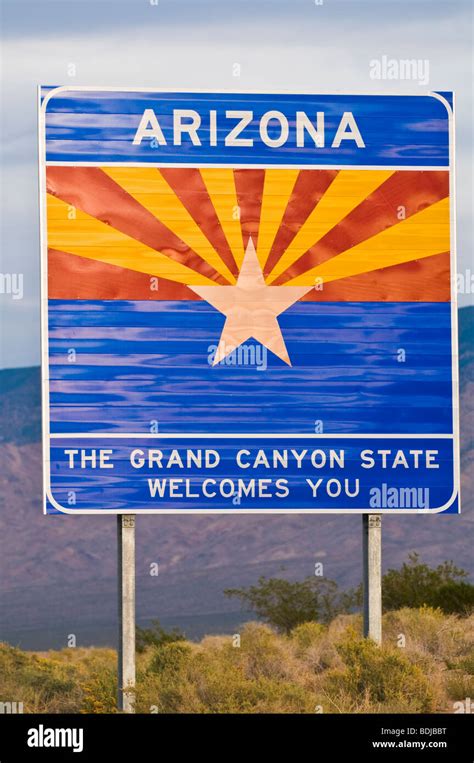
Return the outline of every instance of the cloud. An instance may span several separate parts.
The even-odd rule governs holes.
[[[195,0],[72,0],[3,0],[5,35],[16,38],[38,36],[50,38],[68,36],[72,31],[86,35],[96,31],[104,37],[120,28],[135,32],[154,23],[167,35],[171,32],[176,38],[184,38],[203,33],[211,35],[217,28],[225,28],[228,38],[244,29],[248,39],[260,38],[266,29],[275,29],[277,42],[294,29],[303,34],[313,19],[318,24],[336,23],[343,36],[358,27],[362,30],[375,27],[383,33],[384,28],[403,25],[406,31],[416,22],[432,25],[448,21],[450,26],[458,15],[462,15],[469,7],[469,0],[452,0],[448,3],[444,0],[398,0],[390,2],[377,0],[312,0],[209,0],[200,3]]]

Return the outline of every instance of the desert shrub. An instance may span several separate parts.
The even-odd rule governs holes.
[[[201,713],[205,711],[196,699],[194,686],[189,683],[184,672],[170,673],[165,671],[160,674],[149,672],[137,677],[136,704],[137,713],[177,713],[181,712],[194,713]]]
[[[170,713],[179,712],[182,707],[187,707],[187,712],[201,712],[199,707],[189,707],[189,696],[193,694],[193,687],[189,684],[186,673],[186,669],[193,651],[193,646],[187,642],[176,641],[164,643],[160,646],[151,650],[148,664],[137,674],[137,691],[136,696],[137,708],[138,712],[166,712]]]
[[[435,699],[428,679],[418,666],[414,665],[399,651],[377,647],[372,641],[359,638],[355,635],[338,645],[337,649],[344,663],[344,669],[334,669],[328,672],[325,683],[328,694],[334,693],[335,697],[347,695],[350,700],[357,701],[364,697],[368,704],[376,708],[385,704],[399,706],[403,704],[408,712],[429,712],[434,709]]]
[[[72,648],[64,648],[60,650],[47,653],[49,658],[56,663],[71,665],[75,667],[79,680],[96,672],[99,673],[105,670],[115,671],[117,667],[117,654],[115,650],[110,648],[96,647],[76,647]]]
[[[25,652],[3,643],[0,647],[0,701],[16,701],[23,702],[25,712],[75,712],[82,699],[78,681],[78,675],[75,666],[62,664],[50,659]]]
[[[275,676],[271,677],[265,674],[268,670],[268,662],[257,667],[254,663],[250,676],[245,655],[241,654],[239,649],[230,647],[235,655],[224,649],[216,654],[201,652],[195,654],[191,663],[188,678],[195,688],[195,696],[204,713],[245,713],[312,712],[315,704],[313,693],[298,683]],[[261,644],[259,648],[261,655]]]
[[[343,668],[343,662],[337,646],[355,633],[362,636],[362,618],[358,615],[339,615],[326,628],[319,642],[314,644],[307,651],[304,656],[305,661],[311,661],[315,670],[319,672],[333,668]]]
[[[467,674],[474,677],[474,649],[471,653],[457,660],[455,664],[455,668],[463,670]]]
[[[325,631],[325,627],[321,624],[312,622],[307,622],[297,626],[291,631],[291,637],[294,642],[298,652],[300,654],[312,646],[320,642],[321,638]]]
[[[440,640],[442,633],[446,628],[447,619],[441,610],[425,606],[417,608],[411,608],[405,607],[399,610],[386,612],[383,617],[383,627],[384,641],[394,645],[400,635],[404,635],[407,649],[413,648],[437,654],[440,650]]]
[[[474,617],[464,618],[454,615],[446,615],[439,609],[425,606],[417,609],[405,608],[398,611],[386,613],[383,618],[384,643],[395,645],[400,635],[405,636],[405,643],[406,653],[420,659],[427,654],[435,661],[439,663],[446,663],[447,667],[456,667],[458,660],[473,654],[474,650]]]
[[[166,671],[175,673],[181,670],[186,661],[189,657],[191,653],[191,648],[189,644],[179,641],[166,643],[155,649],[148,669],[152,672],[159,673]]]
[[[314,695],[304,687],[287,681],[281,681],[262,676],[253,680],[246,679],[238,672],[233,674],[226,671],[223,676],[220,672],[209,671],[199,689],[199,696],[207,712],[214,713],[301,713],[314,712],[315,700]]]
[[[87,713],[113,713],[117,712],[117,695],[118,689],[116,671],[117,670],[103,667],[100,671],[94,670],[86,679],[82,685],[83,697],[82,708],[82,712]]]
[[[291,643],[276,634],[268,627],[259,623],[250,623],[242,630],[240,647],[234,647],[231,637],[207,637],[200,645],[167,644],[156,651],[147,671],[140,680],[137,693],[138,707],[144,712],[150,712],[150,707],[156,708],[158,712],[242,713],[257,712],[314,712],[315,699],[313,692],[295,675],[301,667],[294,656]]]
[[[260,623],[249,623],[242,629],[240,646],[237,650],[230,645],[223,654],[225,658],[231,658],[235,663],[236,659],[242,667],[247,678],[256,679],[260,677],[275,678],[287,676],[294,665],[293,653],[286,639],[282,638],[268,626]],[[231,648],[233,653],[228,655]]]
[[[455,701],[462,701],[470,697],[471,699],[474,695],[474,676],[467,673],[461,669],[447,672],[444,682],[448,699],[452,702]]]

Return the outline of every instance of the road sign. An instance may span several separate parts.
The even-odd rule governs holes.
[[[66,86],[40,89],[40,167],[42,238],[42,308],[45,507],[46,513],[327,512],[459,512],[459,472],[456,309],[454,285],[453,94],[397,95],[180,92]]]

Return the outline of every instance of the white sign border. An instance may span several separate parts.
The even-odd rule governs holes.
[[[42,452],[43,458],[43,513],[47,514],[47,501],[62,514],[86,515],[157,514],[326,514],[357,515],[372,513],[395,514],[434,514],[444,512],[458,499],[458,515],[461,511],[460,476],[458,329],[456,274],[456,257],[455,150],[453,110],[447,100],[437,92],[414,93],[346,92],[318,92],[278,90],[263,94],[261,90],[222,90],[118,87],[104,86],[61,86],[54,88],[41,100],[42,85],[38,85],[38,144],[40,217],[41,343]],[[451,310],[453,435],[361,434],[347,435],[335,434],[278,434],[268,433],[260,435],[276,438],[293,437],[321,439],[328,438],[384,438],[453,439],[453,492],[449,501],[441,507],[434,509],[390,509],[386,508],[348,509],[315,508],[307,509],[278,509],[261,507],[257,509],[178,509],[70,509],[60,505],[52,495],[50,477],[50,439],[89,438],[99,437],[103,439],[126,438],[153,438],[157,439],[195,437],[239,437],[238,433],[215,435],[194,433],[186,434],[136,434],[116,433],[63,435],[50,433],[49,409],[48,277],[46,206],[46,166],[134,166],[201,167],[202,163],[142,163],[52,162],[46,162],[46,129],[45,120],[47,103],[53,96],[65,91],[177,93],[255,95],[348,95],[407,97],[412,96],[434,97],[445,105],[448,114],[449,136],[449,167],[378,165],[349,166],[353,169],[391,169],[413,171],[418,169],[428,171],[448,169],[450,186],[450,254]],[[347,169],[348,165],[291,165],[278,165],[278,169]],[[265,169],[270,165],[236,164],[232,168]],[[230,164],[205,164],[209,168],[230,167]],[[245,433],[240,435],[251,438],[259,435]]]

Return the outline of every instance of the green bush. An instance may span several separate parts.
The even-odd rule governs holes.
[[[474,609],[474,586],[466,580],[468,574],[463,569],[456,567],[452,561],[446,561],[434,568],[420,562],[418,554],[414,553],[409,555],[408,559],[399,570],[391,569],[382,577],[382,591],[383,607],[385,611],[396,610],[406,607],[417,608],[424,606],[439,608],[446,613],[470,614]]]
[[[437,607],[447,614],[452,613],[458,613],[462,615],[468,615],[474,611],[474,586],[468,582],[462,581],[450,581],[440,585],[438,589],[434,591],[431,596],[431,603],[433,607]]]
[[[311,621],[330,622],[338,613],[350,611],[357,603],[352,592],[341,593],[335,581],[320,577],[309,577],[302,581],[296,582],[281,578],[268,578],[261,576],[256,585],[245,588],[224,590],[225,595],[239,598],[244,606],[255,612],[263,620],[276,628],[280,632],[288,634],[297,626]]]
[[[157,618],[151,621],[152,627],[147,629],[136,626],[136,652],[143,653],[148,646],[159,647],[165,644],[185,640],[185,636],[178,628],[174,628],[168,631],[163,628]]]

